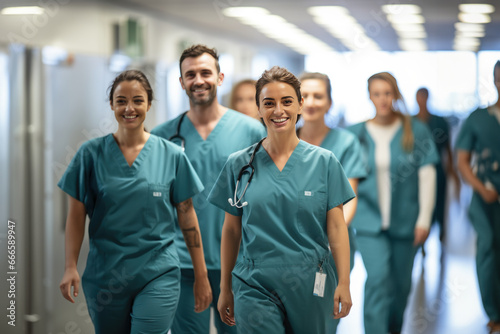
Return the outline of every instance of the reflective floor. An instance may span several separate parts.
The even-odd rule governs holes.
[[[475,269],[475,232],[468,221],[465,208],[468,202],[468,194],[462,194],[461,206],[458,201],[450,203],[448,231],[442,248],[441,246],[438,228],[433,228],[425,246],[426,254],[425,258],[420,251],[416,256],[413,273],[413,285],[405,315],[403,334],[478,334],[489,333],[486,325],[488,320],[481,304]],[[364,334],[362,315],[363,303],[363,287],[366,276],[361,257],[357,252],[355,266],[351,274],[351,292],[354,305],[349,316],[341,321],[338,330],[338,334]]]

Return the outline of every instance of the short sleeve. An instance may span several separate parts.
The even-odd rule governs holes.
[[[432,134],[429,128],[425,125],[421,123],[417,123],[414,129],[414,140],[413,159],[419,167],[421,167],[430,164],[439,164],[440,159],[434,139]]]
[[[87,189],[86,164],[85,158],[86,154],[83,145],[77,152],[71,161],[68,167],[60,180],[57,185],[66,193],[72,197],[80,201],[80,202],[84,202]]]
[[[89,215],[91,218],[95,202],[95,194],[92,194],[91,189],[91,179],[93,171],[92,155],[86,143],[84,143],[79,149],[71,161],[68,167],[57,185],[62,190],[66,193],[84,204]]]
[[[237,175],[236,177],[233,166],[233,161],[230,156],[221,171],[215,183],[212,188],[208,197],[208,201],[212,204],[226,212],[231,214],[235,216],[242,216],[243,212],[242,208],[238,208],[229,204],[228,199],[233,198]]]
[[[177,166],[176,171],[176,176],[173,182],[172,188],[172,200],[174,204],[180,203],[192,197],[202,191],[204,187],[196,172],[190,162],[186,155],[182,152],[180,152]]]
[[[461,128],[455,144],[456,149],[461,150],[469,151],[469,152],[473,151],[475,144],[476,140],[474,132],[472,130],[470,116],[469,116],[463,124]]]
[[[355,197],[355,194],[351,187],[345,174],[342,166],[332,153],[329,163],[328,178],[328,198],[327,209],[328,211],[337,206],[341,204],[345,204]]]
[[[345,152],[341,158],[341,163],[344,169],[347,178],[363,178],[367,176],[367,170],[365,165],[365,161],[362,156],[362,151],[361,146],[358,139],[353,136],[353,140],[352,141]]]

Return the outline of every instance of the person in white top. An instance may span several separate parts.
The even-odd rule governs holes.
[[[428,127],[398,110],[398,106],[405,106],[395,78],[389,72],[376,73],[368,79],[368,91],[377,113],[374,118],[348,128],[359,138],[369,174],[358,183],[358,206],[352,225],[356,231],[356,243],[361,254],[367,273],[364,302],[364,320],[365,332],[372,334],[400,333],[403,325],[403,316],[411,286],[411,276],[415,254],[418,247],[424,243],[428,235],[435,204],[436,171],[435,166],[439,159],[432,135]]]

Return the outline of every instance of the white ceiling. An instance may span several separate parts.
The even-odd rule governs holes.
[[[500,50],[500,1],[490,0],[480,1],[468,0],[413,0],[405,1],[357,0],[324,1],[318,0],[176,0],[100,0],[107,2],[139,10],[169,21],[199,29],[211,31],[221,36],[277,49],[292,51],[285,46],[278,43],[251,27],[243,24],[233,18],[225,17],[221,12],[224,8],[234,6],[257,6],[266,8],[273,14],[280,16],[312,35],[341,51],[346,49],[341,42],[333,37],[322,27],[314,22],[307,12],[307,7],[322,5],[338,5],[346,7],[354,18],[364,27],[368,34],[384,51],[395,51],[400,50],[396,33],[388,22],[380,7],[385,4],[415,4],[421,7],[425,22],[424,26],[427,33],[426,42],[429,50],[452,50],[455,33],[454,23],[458,22],[459,3],[488,3],[496,6],[496,11],[490,14],[492,21],[485,25],[486,35],[481,40],[480,50]]]

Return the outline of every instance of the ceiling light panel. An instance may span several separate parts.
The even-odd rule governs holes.
[[[308,13],[313,17],[313,21],[320,25],[333,36],[342,42],[344,46],[353,51],[371,51],[380,50],[380,48],[376,42],[366,35],[365,29],[361,26],[355,18],[351,16],[347,8],[340,6],[315,6],[307,8]]]
[[[485,37],[485,31],[484,25],[492,21],[489,15],[495,11],[495,7],[489,4],[461,4],[458,6],[460,11],[458,15],[459,22],[455,23],[455,38],[453,46],[454,50],[466,50],[475,51],[479,50],[481,42],[479,38]]]
[[[460,12],[467,13],[492,14],[495,11],[495,7],[489,4],[460,4],[459,7]]]
[[[273,39],[300,53],[305,55],[318,52],[331,52],[335,50],[324,42],[308,34],[293,24],[287,21],[282,17],[274,15],[264,8],[258,7],[229,7],[222,11],[225,16],[232,17],[239,20],[242,23],[253,27],[268,37]]]
[[[36,6],[24,6],[20,7],[6,7],[2,9],[0,13],[4,15],[40,15],[44,13],[44,9],[40,7]]]
[[[387,19],[391,24],[393,28],[396,32],[399,38],[398,43],[400,47],[403,51],[422,51],[427,50],[427,46],[425,39],[427,36],[424,25],[425,19],[421,14],[422,10],[419,6],[411,4],[396,4],[394,5],[382,5],[382,11],[387,14]]]

